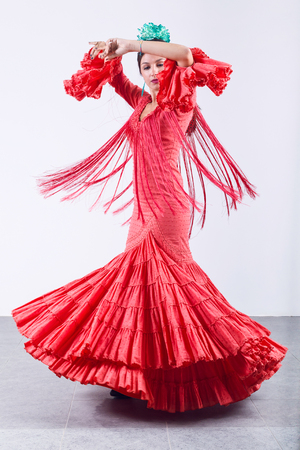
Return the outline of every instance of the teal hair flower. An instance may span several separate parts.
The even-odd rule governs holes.
[[[142,28],[137,28],[140,33],[137,37],[138,40],[142,40],[147,41],[155,39],[160,39],[166,42],[170,42],[170,34],[168,29],[164,26],[160,24],[161,25],[156,25],[151,22],[147,24],[144,24]]]

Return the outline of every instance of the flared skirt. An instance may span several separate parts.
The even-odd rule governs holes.
[[[132,397],[147,400],[147,407],[171,412],[197,409],[216,404],[226,405],[246,398],[259,388],[262,382],[272,376],[279,368],[287,349],[269,338],[270,331],[230,305],[195,261],[179,264],[166,253],[150,231],[139,244],[119,255],[103,267],[82,278],[38,298],[14,310],[13,316],[21,333],[30,340],[24,344],[27,352],[44,363],[56,374],[81,383],[106,386]]]

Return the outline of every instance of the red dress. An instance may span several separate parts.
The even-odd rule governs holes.
[[[180,68],[172,61],[166,60],[164,71],[159,74],[160,90],[157,97],[158,107],[141,121],[140,115],[151,98],[149,94],[141,95],[141,89],[130,82],[122,72],[121,58],[117,58],[106,64],[98,58],[92,61],[86,53],[81,69],[65,85],[66,91],[79,100],[87,96],[99,99],[103,85],[108,81],[134,109],[133,114],[119,132],[94,154],[74,166],[47,176],[40,181],[41,190],[47,195],[63,190],[69,191],[65,199],[74,198],[94,184],[105,187],[108,181],[116,181],[115,195],[106,205],[106,210],[133,185],[134,205],[125,251],[100,269],[13,310],[13,316],[21,333],[30,339],[25,345],[26,351],[47,365],[56,374],[84,384],[96,384],[108,387],[135,398],[147,400],[147,407],[171,412],[202,408],[216,404],[227,405],[248,397],[279,369],[287,349],[271,340],[267,329],[231,306],[193,259],[188,240],[194,208],[202,213],[202,223],[205,218],[205,176],[223,191],[229,208],[242,199],[242,187],[251,195],[256,195],[250,183],[207,126],[196,104],[196,86],[207,86],[217,95],[221,94],[229,79],[231,71],[230,65],[209,59],[200,49],[192,49],[195,63],[189,68]],[[204,196],[204,206],[196,201],[193,181],[192,162],[199,174]],[[127,164],[132,158],[134,167],[132,183],[122,190],[120,181]],[[189,192],[185,192],[178,162],[180,149],[187,174]],[[196,140],[206,156],[206,164],[198,157]],[[213,170],[206,168],[209,162]]]

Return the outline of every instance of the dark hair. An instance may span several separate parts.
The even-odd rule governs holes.
[[[137,59],[140,75],[141,73],[141,62],[142,58],[145,53],[142,53],[138,52],[137,55]],[[148,41],[152,41],[165,42],[164,40],[155,38]]]

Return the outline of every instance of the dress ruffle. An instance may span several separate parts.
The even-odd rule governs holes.
[[[195,86],[207,86],[214,94],[218,96],[222,94],[229,80],[232,72],[231,65],[226,63],[211,59],[204,52],[198,48],[191,49],[195,63],[189,67],[181,67],[177,66],[176,62],[171,60],[164,61],[164,70],[157,75],[160,83],[160,89],[157,98],[158,103],[161,108],[166,111],[174,110],[176,108],[183,112],[191,111],[195,106]]]
[[[115,76],[119,74],[122,70],[121,57],[118,57],[106,62],[102,58],[96,57],[92,60],[90,57],[90,52],[85,53],[84,57],[80,64],[82,68],[73,75],[70,80],[65,80],[64,85],[66,93],[74,97],[79,101],[80,101],[86,97],[91,97],[97,99],[99,99],[101,95],[103,86],[108,82],[111,82]]]
[[[218,403],[226,405],[243,399],[259,388],[262,381],[271,377],[278,369],[287,349],[271,340],[267,329],[232,307],[214,286],[207,276],[195,262],[179,264],[166,254],[150,232],[140,244],[114,258],[110,263],[86,276],[14,310],[13,316],[21,333],[31,340],[25,344],[26,351],[49,366],[55,374],[86,384],[99,384],[147,401],[148,408],[160,409],[172,412],[200,408]]]
[[[148,100],[141,96],[141,89],[131,83],[122,72],[121,57],[105,63],[100,59],[91,60],[87,53],[81,63],[82,69],[65,82],[66,92],[81,101],[85,96],[99,98],[104,84],[108,81],[135,110],[128,122],[105,144],[92,155],[70,167],[45,176],[39,184],[45,196],[64,190],[68,192],[64,199],[73,199],[95,184],[101,186],[98,201],[108,181],[116,177],[114,196],[107,204],[107,208],[133,185],[135,198],[134,212],[130,226],[130,240],[127,249],[102,268],[13,310],[13,316],[21,333],[30,339],[25,345],[26,352],[47,365],[56,374],[84,384],[98,384],[146,401],[147,407],[171,412],[197,409],[218,403],[226,405],[246,398],[259,388],[261,383],[272,376],[278,369],[287,349],[268,338],[271,332],[231,306],[192,258],[187,241],[189,216],[188,201],[196,208],[191,162],[195,163],[203,189],[204,203],[203,218],[206,198],[203,175],[224,191],[228,208],[227,196],[231,197],[233,207],[242,197],[242,186],[251,196],[255,195],[250,183],[230,156],[215,137],[196,106],[196,86],[207,85],[218,96],[225,87],[231,72],[230,65],[209,59],[200,49],[192,49],[195,62],[190,68],[178,68],[174,62],[166,60],[164,70],[160,74],[159,107],[141,122],[140,116]],[[133,182],[120,192],[119,187],[124,170],[131,157],[132,150],[134,165]],[[187,173],[189,196],[183,189],[177,163],[180,146]],[[212,168],[208,170],[198,156],[195,141],[198,141]],[[162,214],[157,214],[149,199],[159,203]],[[166,181],[167,175],[172,183],[170,189]],[[141,221],[142,213],[147,219]]]
[[[194,97],[196,86],[206,86],[212,90],[216,96],[221,95],[225,88],[232,72],[231,65],[226,63],[209,58],[203,51],[198,48],[191,49],[195,63],[189,67],[179,67],[174,60],[166,59],[164,63],[164,70],[157,75],[160,83],[160,88],[157,98],[158,104],[163,110],[168,111],[178,108],[184,113],[193,109],[195,105]],[[122,57],[118,57],[106,62],[102,59],[97,57],[92,60],[88,51],[80,63],[82,68],[73,75],[70,80],[64,80],[64,86],[67,94],[71,95],[80,101],[85,97],[100,98],[103,86],[107,83],[111,83],[116,75],[122,72],[123,68],[121,63]]]

